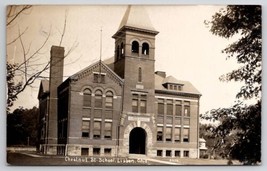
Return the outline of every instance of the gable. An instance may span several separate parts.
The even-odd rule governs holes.
[[[93,75],[96,74],[104,75],[105,77],[105,79],[111,80],[115,83],[121,86],[123,84],[123,80],[113,71],[105,64],[101,61],[99,61],[95,63],[78,72],[70,77],[70,80],[77,81],[81,81],[84,79],[88,79],[90,76],[90,81],[93,82],[94,82]]]
[[[39,88],[38,97],[38,99],[41,99],[44,95],[48,95],[49,93],[49,80],[41,80]]]

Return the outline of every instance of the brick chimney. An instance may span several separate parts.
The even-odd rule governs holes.
[[[49,92],[50,90],[49,99],[48,122],[48,131],[46,144],[57,144],[57,106],[58,102],[57,91],[58,86],[63,82],[63,76],[64,56],[64,47],[54,46],[51,47],[50,56],[50,67],[49,88]],[[51,153],[56,153],[56,149]]]

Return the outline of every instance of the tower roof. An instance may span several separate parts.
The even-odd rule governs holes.
[[[144,6],[133,6],[129,5],[123,17],[119,27],[119,31],[123,26],[127,26],[137,28],[144,29],[152,31],[156,31],[151,22],[146,10],[145,10]]]

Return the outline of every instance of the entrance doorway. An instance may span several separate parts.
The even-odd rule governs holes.
[[[129,139],[129,153],[136,154],[146,154],[146,133],[144,129],[139,127],[137,127],[131,130],[133,131],[130,132]]]

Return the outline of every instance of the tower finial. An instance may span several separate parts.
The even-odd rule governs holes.
[[[102,54],[102,27],[101,25],[100,34],[100,60],[101,62]]]

